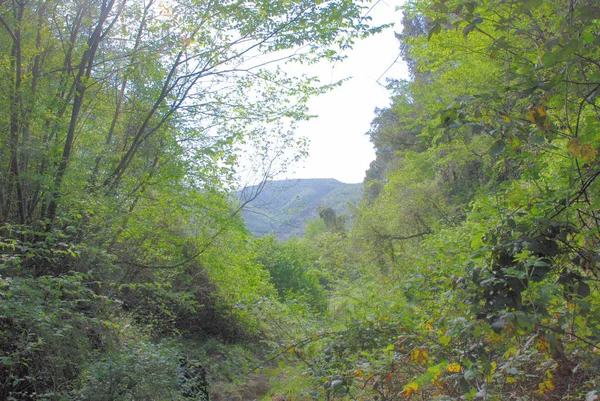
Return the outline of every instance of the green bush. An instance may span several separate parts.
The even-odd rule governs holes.
[[[34,279],[17,277],[8,278],[0,277],[0,399],[56,399],[57,393],[69,388],[69,383],[77,378],[91,351],[106,347],[110,341],[109,325],[97,317],[99,309],[111,307],[105,298],[96,295],[82,284],[85,276],[76,272],[60,277],[42,276]]]
[[[325,305],[326,292],[319,280],[319,275],[314,266],[317,256],[300,240],[294,240],[278,243],[274,236],[265,236],[256,240],[257,260],[270,274],[271,280],[282,300],[306,297],[307,301],[321,310]]]
[[[145,341],[132,340],[120,347],[117,351],[104,356],[84,370],[80,389],[76,393],[75,399],[88,401],[169,400],[175,400],[180,399],[178,373],[179,362],[177,349],[172,346],[164,344],[155,344]]]

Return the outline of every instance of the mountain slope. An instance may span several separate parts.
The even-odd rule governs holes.
[[[305,224],[309,221],[318,217],[318,206],[328,206],[333,208],[337,214],[347,213],[348,203],[357,204],[362,194],[362,184],[346,184],[334,179],[299,179],[297,180],[275,180],[267,182],[265,186],[258,196],[244,208],[242,214],[250,231],[257,236],[268,234],[274,234],[281,240],[294,236],[302,236]],[[249,187],[237,194],[238,198],[244,200],[244,194],[253,193],[257,187]]]

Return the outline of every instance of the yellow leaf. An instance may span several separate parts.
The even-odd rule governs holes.
[[[507,383],[510,384],[516,382],[516,378],[512,377],[507,377],[506,380]]]
[[[506,341],[504,337],[505,336],[503,336],[492,331],[491,331],[487,334],[486,338],[487,342],[491,345],[496,345],[504,343]],[[518,202],[517,205],[518,207]]]
[[[581,155],[582,145],[579,139],[577,138],[571,138],[567,143],[567,149],[569,153],[573,156],[577,156],[576,157]]]
[[[581,156],[585,162],[593,162],[596,158],[598,154],[598,151],[590,145],[586,144],[582,146],[581,151]]]
[[[547,354],[549,351],[549,344],[545,338],[546,337],[542,337],[536,342],[535,347],[536,349],[541,352]]]
[[[459,373],[461,370],[461,365],[457,363],[450,363],[450,364],[446,366],[446,371],[452,373]]]
[[[432,377],[431,383],[436,385],[440,385],[441,383],[440,384],[439,380],[442,374],[442,371],[440,370],[438,370],[433,378]]]
[[[506,122],[511,122],[511,119],[509,117],[505,115],[505,116],[502,117],[503,121]]]
[[[530,122],[535,124],[536,123],[535,114],[532,110],[530,110],[526,113],[526,117]]]
[[[538,106],[536,109],[537,114],[541,117],[545,117],[547,114],[546,109],[542,106]]]
[[[428,352],[426,350],[422,349],[416,349],[411,352],[411,361],[424,365],[428,362],[429,356]]]
[[[496,371],[497,367],[497,363],[494,361],[493,361],[490,363],[491,367],[491,372],[489,373],[494,374]]]
[[[539,383],[537,392],[535,393],[542,395],[549,392],[554,390],[555,388],[554,384],[553,384],[552,380],[545,380],[541,383]]]
[[[509,139],[510,143],[510,144],[513,149],[514,150],[518,150],[521,144],[521,142],[518,138],[514,137],[513,137]]]
[[[415,382],[411,382],[403,387],[403,391],[402,391],[401,395],[408,397],[409,397],[413,394],[418,392],[419,388],[419,385]]]

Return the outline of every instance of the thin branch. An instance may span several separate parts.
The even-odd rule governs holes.
[[[394,235],[385,236],[384,238],[395,240],[406,240],[421,237],[432,233],[430,231],[426,231],[424,232],[423,232],[406,236],[392,236]]]
[[[123,265],[123,264],[145,269],[175,269],[193,261],[200,256],[210,248],[219,236],[229,228],[229,224],[234,217],[241,212],[244,207],[257,198],[266,184],[267,180],[265,176],[260,184],[257,187],[261,189],[253,193],[251,197],[243,202],[231,213],[227,222],[221,226],[199,250],[190,257],[180,262],[170,265],[150,265],[128,260],[118,261],[114,263]]]

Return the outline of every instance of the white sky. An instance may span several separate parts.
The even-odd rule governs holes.
[[[300,123],[297,134],[308,138],[310,142],[309,157],[300,163],[284,176],[274,177],[278,179],[291,178],[334,178],[345,183],[355,183],[362,182],[370,163],[376,156],[366,133],[374,116],[375,108],[389,105],[389,93],[385,88],[385,78],[408,78],[408,70],[402,59],[394,63],[399,53],[399,43],[393,33],[401,30],[401,12],[394,9],[404,1],[400,0],[380,0],[369,15],[373,17],[372,24],[396,23],[394,27],[385,30],[379,34],[357,42],[345,61],[334,65],[327,63],[310,70],[310,75],[317,75],[323,83],[330,83],[346,77],[353,77],[331,92],[312,99],[309,103],[309,113],[319,115],[312,120]],[[388,68],[387,73],[380,78]]]

